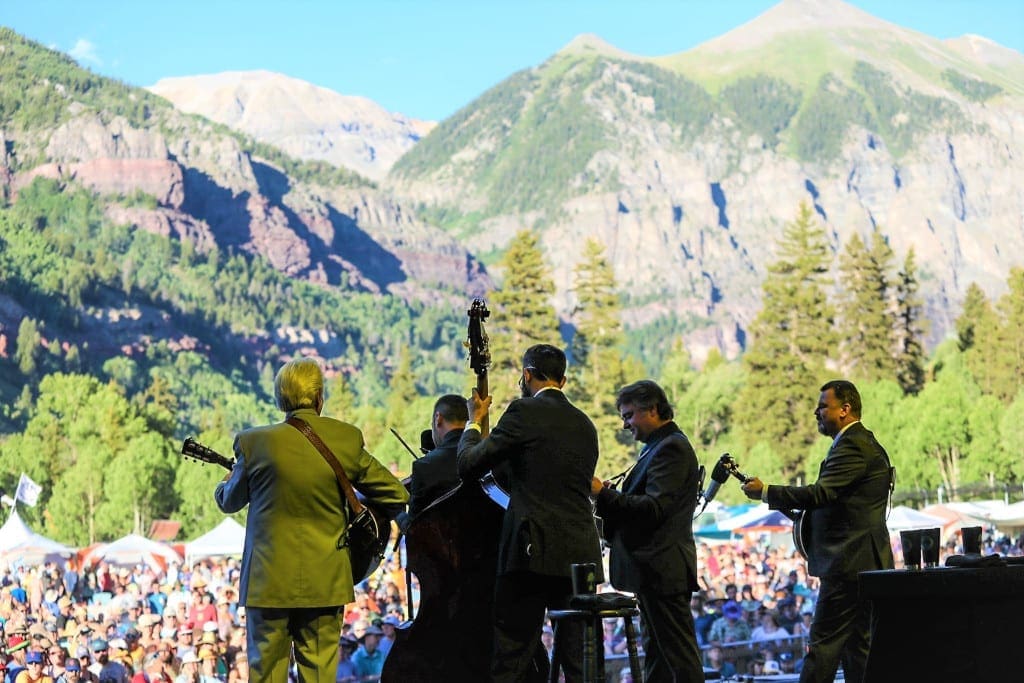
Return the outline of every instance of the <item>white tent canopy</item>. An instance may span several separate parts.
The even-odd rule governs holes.
[[[151,540],[135,534],[130,534],[109,544],[102,544],[92,549],[84,559],[84,565],[95,564],[101,561],[115,565],[134,565],[146,563],[155,568],[163,569],[163,565],[172,560],[180,563],[182,559],[176,551],[167,544]]]
[[[1024,526],[1024,501],[1004,506],[1001,508],[991,510],[987,516],[987,521],[998,527],[1008,527],[1012,528]]]
[[[886,522],[889,532],[894,533],[904,530],[927,528],[942,527],[947,523],[944,518],[919,511],[909,507],[900,505],[892,508]]]
[[[6,562],[19,562],[34,564],[48,560],[65,559],[75,553],[74,549],[32,531],[19,516],[16,509],[13,509],[7,520],[0,529],[0,555]]]
[[[245,535],[245,529],[231,517],[227,517],[212,530],[185,544],[186,564],[190,566],[195,560],[209,557],[241,555],[243,551]]]

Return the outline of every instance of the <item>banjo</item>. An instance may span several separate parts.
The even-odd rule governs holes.
[[[787,510],[783,509],[779,511],[793,521],[792,536],[794,546],[804,560],[808,560],[807,550],[810,546],[810,528],[809,517],[805,511]],[[753,478],[741,472],[738,467],[738,463],[727,453],[722,455],[720,461],[730,475],[745,483]]]

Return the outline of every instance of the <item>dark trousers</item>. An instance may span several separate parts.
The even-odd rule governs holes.
[[[690,605],[691,592],[668,595],[641,592],[636,595],[642,621],[641,639],[645,655],[644,664],[644,683],[686,683],[704,680],[703,666]]]
[[[547,655],[540,640],[546,609],[565,609],[572,590],[570,578],[541,575],[528,572],[516,572],[498,576],[495,584],[494,617],[494,653],[491,670],[493,681],[503,683],[520,683],[524,681],[545,681],[548,673]],[[582,680],[582,624],[560,623],[558,638],[567,683]]]
[[[862,683],[864,676],[864,670],[869,648],[871,610],[869,602],[859,600],[857,582],[823,579],[811,627],[809,642],[809,651],[805,658],[799,683],[832,683],[841,661],[843,666],[845,681],[849,683]]]
[[[251,606],[246,609],[248,657],[251,683],[287,683],[289,662],[294,648],[299,683],[333,683],[337,677],[338,643],[341,625],[340,607],[308,608],[260,608]]]

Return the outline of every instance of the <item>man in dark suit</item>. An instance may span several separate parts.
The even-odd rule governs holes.
[[[455,394],[448,394],[439,398],[434,405],[430,431],[434,448],[422,457],[413,461],[409,484],[410,496],[408,514],[400,514],[397,520],[403,531],[416,516],[437,499],[457,488],[460,482],[457,467],[457,447],[468,417],[465,398]]]
[[[380,679],[383,683],[417,681],[485,681],[489,676],[493,638],[490,626],[493,601],[498,540],[504,510],[486,495],[477,481],[470,479],[460,485],[457,464],[457,447],[468,418],[466,398],[449,393],[439,398],[434,406],[430,431],[425,433],[434,446],[425,456],[413,462],[409,485],[411,495],[408,515],[399,515],[398,522],[406,536],[408,567],[420,573],[420,601],[414,628],[396,657],[389,654]]]
[[[511,403],[489,435],[482,439],[479,425],[486,415],[492,398],[481,399],[475,390],[467,405],[472,419],[461,436],[458,454],[458,472],[467,481],[501,465],[510,500],[504,516],[499,544],[494,616],[495,639],[491,678],[495,681],[523,681],[545,673],[531,671],[535,662],[546,662],[546,657],[537,657],[546,608],[565,608],[572,592],[571,567],[574,563],[596,563],[598,570],[597,582],[602,581],[600,545],[589,494],[598,455],[597,431],[588,417],[570,403],[563,393],[566,364],[564,353],[552,345],[532,345],[524,354],[520,383],[523,397]],[[560,626],[559,645],[565,647],[566,680],[580,680],[582,657],[582,628],[568,623]]]
[[[846,683],[860,683],[863,679],[870,638],[870,604],[858,598],[857,573],[868,570],[891,569],[894,565],[885,518],[885,513],[893,482],[891,465],[886,451],[860,421],[861,399],[855,386],[849,381],[833,380],[823,385],[815,413],[819,432],[834,439],[820,467],[817,482],[807,486],[768,486],[755,477],[742,486],[749,498],[764,500],[773,509],[795,509],[805,511],[804,523],[810,525],[808,572],[821,578],[821,587],[812,623],[808,651],[801,674],[800,683],[832,682],[841,660]]]
[[[692,592],[698,589],[695,544],[691,526],[699,490],[699,466],[693,449],[684,434],[672,420],[673,411],[663,390],[654,381],[644,380],[623,387],[617,394],[616,405],[623,421],[623,428],[631,431],[635,439],[645,444],[635,465],[624,479],[621,493],[595,477],[592,481],[592,493],[596,499],[598,515],[604,520],[605,535],[611,543],[609,566],[613,586],[636,594],[643,621],[642,639],[645,656],[645,682],[703,681],[704,676],[690,601]]]
[[[334,471],[304,434],[285,421],[241,431],[234,439],[235,464],[231,472],[216,487],[214,497],[221,511],[232,514],[249,505],[240,579],[239,604],[246,606],[248,656],[252,682],[287,683],[290,657],[294,651],[299,682],[335,680],[342,607],[354,600],[352,569],[349,550],[338,545],[350,515]],[[365,449],[362,432],[355,426],[320,415],[324,401],[324,378],[318,362],[310,357],[288,361],[275,376],[275,399],[288,420],[294,416],[307,423],[334,454],[353,486],[373,504],[393,516],[405,506],[409,495],[402,484]]]

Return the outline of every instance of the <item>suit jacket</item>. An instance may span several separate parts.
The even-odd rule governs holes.
[[[597,497],[597,512],[605,521],[605,535],[611,546],[609,563],[612,585],[621,590],[672,595],[698,589],[696,553],[692,524],[699,488],[699,465],[692,446],[673,421],[651,434],[642,457],[623,482],[621,492],[606,487]]]
[[[894,566],[885,515],[890,487],[890,462],[887,454],[871,432],[859,422],[852,425],[834,441],[820,467],[817,482],[807,486],[768,486],[764,499],[772,509],[805,509],[805,524],[810,524],[810,545],[808,549],[808,573],[823,578],[855,580],[858,572],[867,570],[890,569]]]
[[[346,506],[335,472],[300,431],[284,422],[245,430],[237,435],[234,442],[236,461],[228,480],[217,485],[214,498],[221,510],[229,514],[249,505],[241,569],[239,603],[256,607],[326,607],[346,604],[354,600],[349,551],[335,547],[346,524]],[[288,414],[304,419],[335,455],[354,487],[371,502],[394,511],[403,507],[409,496],[402,484],[365,449],[360,429],[343,422],[318,415],[313,409],[301,409]]]
[[[573,563],[594,562],[599,570],[598,582],[603,581],[602,556],[589,494],[598,456],[597,432],[589,418],[572,404],[560,390],[546,389],[533,397],[514,400],[486,439],[475,429],[464,430],[458,448],[458,470],[463,479],[477,478],[500,464],[507,479],[510,501],[504,515],[498,550],[498,575],[524,570],[551,576],[570,577]]]
[[[460,483],[457,467],[457,448],[463,429],[450,430],[438,445],[422,457],[413,461],[408,486],[410,493],[408,514],[399,518],[399,525],[407,524],[426,507],[443,495],[457,488]]]

